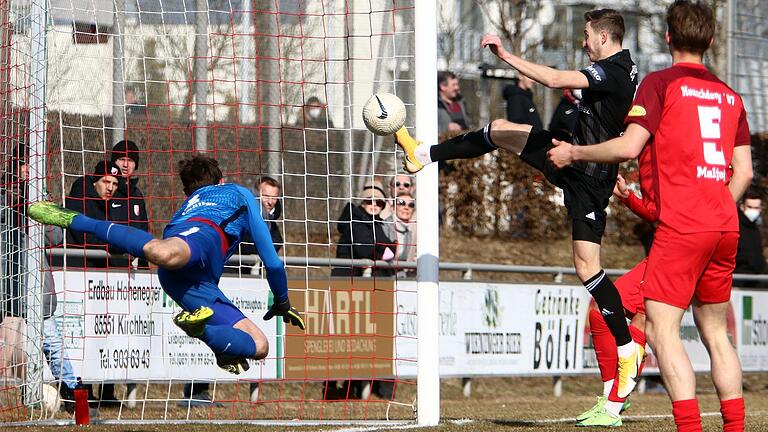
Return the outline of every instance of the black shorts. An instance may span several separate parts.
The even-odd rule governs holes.
[[[565,205],[573,222],[572,229],[572,239],[587,241],[600,244],[606,225],[606,211],[615,183],[615,179],[601,179],[591,176],[571,167],[558,169],[548,161],[547,152],[552,146],[551,141],[553,137],[552,133],[546,130],[541,130],[530,134],[523,150],[520,156],[523,161],[537,169],[546,177],[549,182],[563,190],[564,194]]]

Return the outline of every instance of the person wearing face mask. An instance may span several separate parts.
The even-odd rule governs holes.
[[[307,99],[305,106],[304,126],[305,128],[320,129],[330,129],[334,128],[333,122],[327,117],[326,104],[320,101],[318,97],[313,96]]]
[[[745,193],[741,202],[738,207],[739,227],[740,233],[736,258],[736,265],[734,273],[755,274],[762,274],[766,272],[766,262],[763,251],[763,246],[762,237],[760,229],[760,218],[762,211],[762,196],[755,188],[751,188]],[[744,287],[750,287],[765,286],[765,284],[758,281],[741,281],[737,283]]]

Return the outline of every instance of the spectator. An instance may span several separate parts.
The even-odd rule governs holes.
[[[133,116],[146,116],[146,105],[141,103],[138,99],[136,90],[131,88],[126,88],[125,93],[125,109],[126,115]]]
[[[118,179],[118,187],[112,198],[110,212],[112,220],[127,221],[130,226],[149,232],[148,218],[144,196],[138,186],[138,177],[134,176],[135,171],[139,169],[140,155],[138,147],[133,141],[123,140],[114,145],[111,152],[111,160],[120,170],[121,175]],[[147,267],[147,262],[140,262],[139,267]]]
[[[525,75],[520,74],[518,78],[514,80],[514,84],[506,86],[503,91],[503,96],[506,101],[506,112],[507,120],[517,123],[531,125],[533,133],[542,129],[542,123],[533,100],[533,94],[531,90],[535,82]]]
[[[740,233],[736,257],[736,265],[734,273],[757,274],[762,274],[766,273],[766,262],[763,250],[763,246],[762,237],[760,229],[760,217],[763,209],[762,202],[762,196],[756,189],[750,188],[745,194],[738,208],[739,227]],[[766,285],[755,281],[742,281],[737,284],[744,287],[755,287]]]
[[[112,162],[106,161],[99,161],[94,168],[92,175],[87,175],[75,181],[65,201],[65,206],[69,209],[80,212],[89,217],[126,224],[129,222],[128,213],[119,199],[115,199],[119,186],[119,179],[121,175],[121,168]],[[111,254],[107,258],[75,257],[68,257],[66,263],[71,267],[79,267],[87,270],[102,269],[126,269],[129,265],[128,259],[114,254],[124,254],[124,251],[109,247],[93,237],[83,233],[67,230],[68,246],[92,250],[97,249],[105,250]],[[99,405],[103,407],[115,407],[120,405],[114,394],[114,384],[102,384],[99,399]]]
[[[26,155],[26,147],[19,146],[14,149],[4,183],[6,190],[3,194],[3,207],[8,208],[11,212],[2,212],[2,216],[11,216],[10,220],[3,220],[3,226],[9,227],[9,235],[5,238],[4,247],[9,248],[12,253],[3,255],[10,256],[4,264],[17,266],[11,269],[16,278],[4,278],[5,285],[3,292],[5,307],[2,314],[3,322],[2,326],[3,342],[12,349],[17,345],[7,336],[16,336],[22,333],[7,330],[17,326],[23,326],[21,305],[17,302],[22,298],[20,278],[28,272],[22,265],[21,255],[26,247],[26,213],[29,172]],[[57,307],[57,301],[52,277],[49,271],[48,261],[42,261],[43,293],[42,297],[43,317],[43,342],[42,351],[49,365],[52,375],[61,383],[60,393],[65,402],[65,408],[70,412],[74,412],[73,391],[76,381],[71,364],[64,354],[63,339],[54,319],[51,319]],[[45,231],[45,245],[49,246],[61,243],[62,229],[48,226]],[[19,356],[12,357],[21,360]]]
[[[283,241],[283,237],[277,222],[282,216],[282,205],[280,198],[282,192],[280,183],[274,178],[267,176],[262,176],[259,185],[259,195],[262,206],[262,214],[265,222],[267,222],[274,246],[278,253],[282,247]]]
[[[133,141],[123,140],[114,145],[111,152],[111,160],[120,170],[120,177],[118,177],[118,187],[112,198],[112,205],[115,209],[112,214],[119,216],[118,220],[128,221],[131,226],[147,231],[149,230],[148,218],[144,196],[138,186],[139,178],[133,175],[139,169],[140,155],[138,147]],[[120,204],[119,208],[114,206]]]
[[[42,264],[44,270],[42,274],[43,280],[43,352],[52,374],[60,383],[59,391],[64,403],[65,410],[70,413],[74,413],[74,391],[77,381],[71,364],[66,355],[64,348],[64,341],[56,321],[53,317],[57,307],[57,300],[53,278],[47,261],[43,259]],[[49,247],[59,245],[63,240],[63,233],[61,228],[53,226],[45,226],[45,245]],[[97,412],[92,412],[91,416],[98,416]]]
[[[451,72],[447,71],[440,71],[437,76],[438,90],[438,134],[442,134],[448,132],[454,133],[469,129],[468,116],[466,107],[460,94],[459,82],[457,76]]]
[[[415,177],[404,174],[397,174],[390,179],[387,192],[388,196],[393,198],[387,200],[387,205],[383,211],[378,215],[385,221],[392,219],[394,208],[394,199],[401,193],[407,193],[411,196],[415,196]],[[394,238],[391,235],[390,238]]]
[[[414,216],[416,207],[416,202],[412,195],[406,190],[398,194],[394,202],[395,212],[386,222],[391,222],[386,225],[388,230],[388,237],[396,241],[396,253],[395,259],[398,261],[415,261],[416,257],[416,229]],[[404,269],[397,272],[398,277],[410,277],[415,275],[415,269]]]
[[[381,260],[389,261],[395,257],[393,241],[386,235],[385,225],[379,215],[386,205],[386,195],[382,187],[378,183],[366,185],[360,194],[361,202],[358,206],[350,203],[346,206],[339,217],[338,229],[341,235],[336,254],[336,258],[343,258]],[[341,388],[337,387],[337,381],[327,381],[324,390],[324,399],[354,398],[360,399],[363,395],[363,389],[367,381],[357,380],[350,380],[344,382]],[[388,268],[368,268],[356,266],[350,267],[345,267],[332,268],[331,276],[363,277],[374,276],[394,276],[394,271]],[[392,388],[387,389],[385,384],[375,380],[372,384],[372,391],[383,398],[391,399]]]
[[[90,217],[122,223],[127,223],[127,219],[121,219],[125,214],[122,207],[110,205],[118,188],[120,173],[120,168],[112,162],[102,161],[97,163],[91,175],[87,175],[76,180],[71,187],[69,195],[65,199],[66,208],[80,212]],[[90,269],[126,268],[129,262],[123,257],[110,256],[106,258],[68,258],[67,263],[70,267],[82,267]],[[88,235],[67,230],[67,239],[70,247],[106,250],[114,254],[123,254],[123,250],[108,249],[106,245]]]
[[[330,129],[334,128],[333,122],[328,118],[327,111],[327,105],[320,101],[319,97],[313,96],[308,98],[304,107],[304,128],[321,129]]]
[[[283,244],[283,238],[277,221],[282,217],[282,205],[280,200],[281,190],[281,186],[279,182],[273,178],[268,176],[262,176],[257,191],[254,195],[260,198],[263,219],[267,223],[276,252],[279,252]],[[239,268],[227,267],[224,272],[230,273],[253,274],[260,274],[261,266],[256,249],[251,238],[246,237],[240,247],[240,255],[249,255],[254,257],[257,261],[252,265],[245,265],[241,263]]]
[[[581,101],[581,89],[563,89],[563,95],[553,114],[549,125],[549,129],[555,137],[565,140],[571,140],[577,124],[578,118],[578,107]]]
[[[383,189],[377,185],[368,185],[360,193],[361,201],[360,205],[347,204],[339,217],[338,230],[341,235],[336,256],[338,258],[382,260],[388,261],[394,258],[393,242],[386,234],[383,222],[379,215],[386,205],[386,196]],[[332,269],[332,276],[362,276],[367,268],[361,267],[337,267]],[[391,276],[395,273],[390,268],[373,268],[371,275],[380,276]]]

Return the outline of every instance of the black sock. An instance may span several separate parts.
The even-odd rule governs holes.
[[[599,272],[583,284],[595,300],[604,319],[610,331],[616,340],[617,346],[621,346],[633,341],[627,324],[620,295],[617,289],[608,276],[606,276],[604,270],[600,270]]]
[[[470,159],[492,152],[498,148],[493,144],[490,137],[490,124],[478,130],[465,133],[442,142],[430,148],[430,157],[433,162],[443,161],[457,159]]]

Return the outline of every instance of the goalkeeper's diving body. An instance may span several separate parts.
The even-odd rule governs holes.
[[[199,155],[178,162],[179,173],[187,198],[165,228],[162,239],[155,239],[150,233],[125,225],[93,219],[49,202],[36,202],[29,207],[27,215],[36,221],[94,235],[103,241],[127,251],[134,256],[146,259],[159,267],[157,274],[163,289],[184,310],[174,317],[174,323],[192,337],[200,339],[215,353],[218,366],[236,375],[248,369],[247,359],[261,359],[266,357],[269,349],[267,338],[257,325],[245,316],[224,294],[218,286],[226,260],[238,249],[238,245],[247,234],[251,236],[266,270],[267,279],[274,296],[274,303],[263,319],[282,316],[283,320],[304,329],[304,323],[298,312],[291,306],[288,298],[286,273],[283,263],[275,252],[269,230],[260,213],[260,207],[251,192],[235,183],[221,183],[222,174],[215,159]]]

